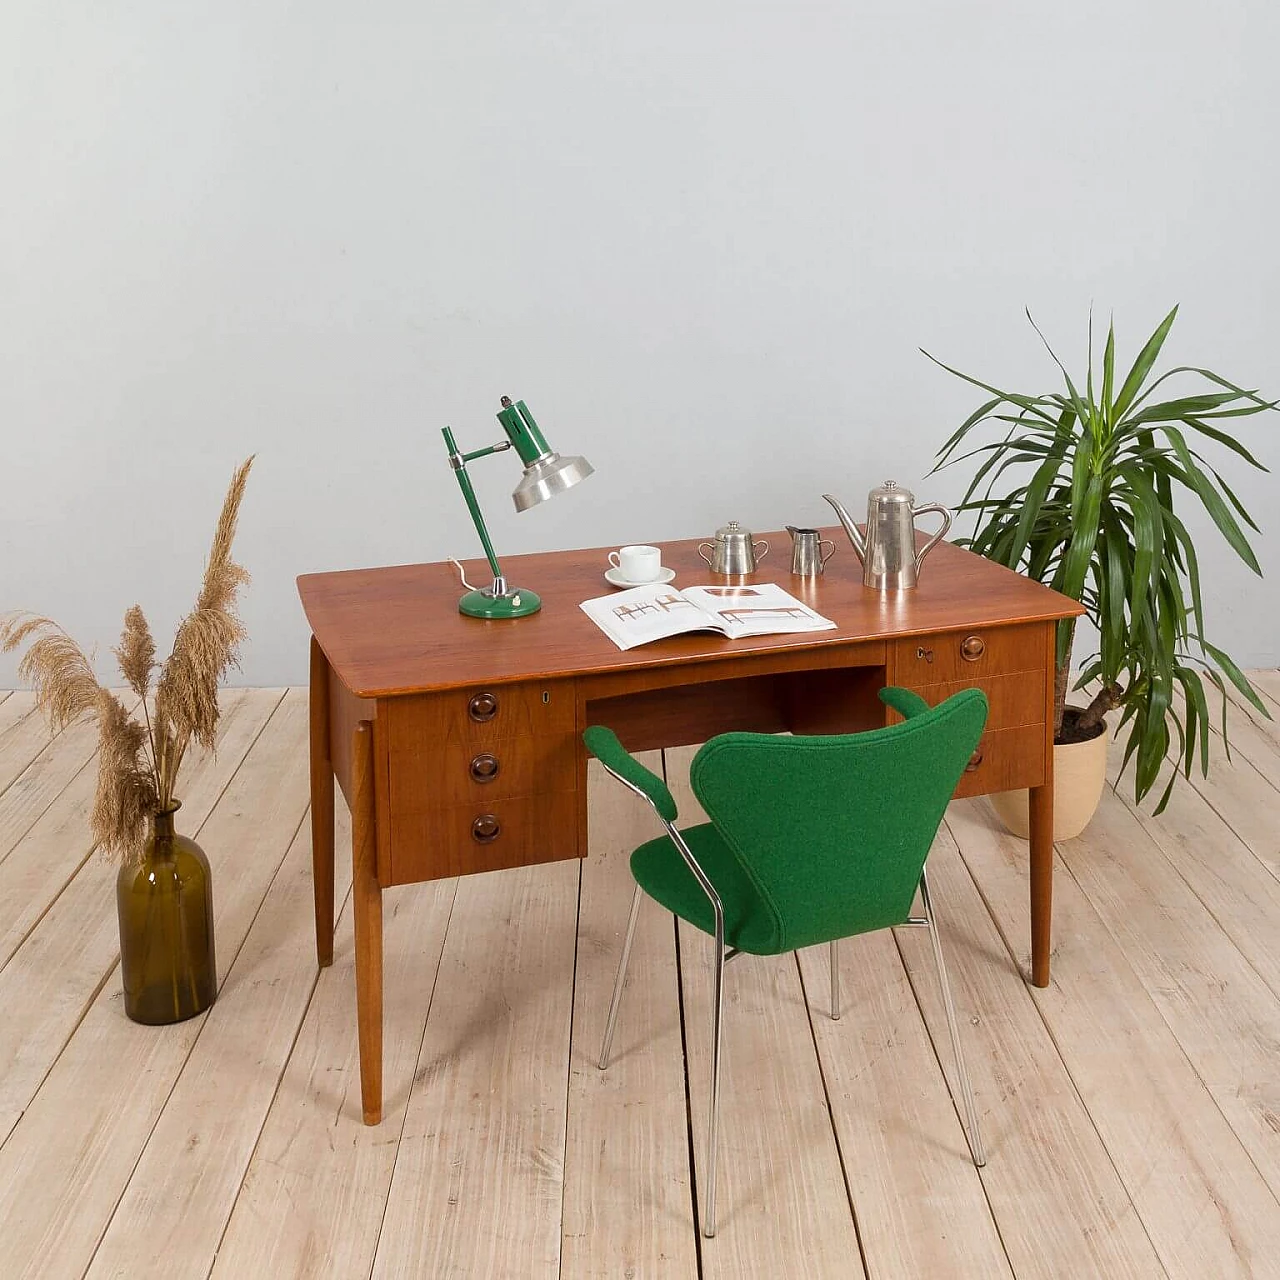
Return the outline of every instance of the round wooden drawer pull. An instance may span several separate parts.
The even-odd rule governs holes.
[[[973,752],[968,762],[965,767],[965,772],[974,772],[981,764],[984,757],[983,751],[979,748]]]
[[[500,765],[497,757],[489,753],[481,753],[474,757],[470,763],[469,770],[471,778],[478,783],[487,783],[497,779],[500,769]]]
[[[469,700],[468,711],[472,720],[478,722],[486,722],[492,720],[498,712],[498,700],[494,694],[489,692],[483,692],[475,695]]]
[[[497,839],[501,831],[501,823],[495,814],[484,814],[474,819],[471,830],[473,839],[479,844],[487,844]]]
[[[985,654],[985,641],[979,635],[970,635],[962,641],[960,648],[962,658],[968,661],[977,661]]]

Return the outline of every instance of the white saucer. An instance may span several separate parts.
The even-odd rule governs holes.
[[[606,570],[604,576],[609,583],[616,588],[625,589],[641,586],[656,585],[663,585],[672,582],[676,576],[674,569],[663,566],[658,577],[648,582],[636,582],[623,577],[620,570],[616,567],[612,567]]]

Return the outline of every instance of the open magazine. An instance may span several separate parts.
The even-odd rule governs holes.
[[[838,624],[820,615],[773,583],[736,586],[696,586],[678,590],[668,585],[654,584],[637,587],[583,602],[580,607],[623,651],[663,638],[703,630],[718,632],[729,638],[833,630]]]

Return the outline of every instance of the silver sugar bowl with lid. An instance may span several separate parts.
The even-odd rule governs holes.
[[[768,552],[768,544],[766,540],[754,541],[750,531],[741,527],[737,521],[731,521],[716,530],[714,541],[700,543],[697,548],[699,556],[707,563],[713,573],[722,576],[732,576],[755,573],[759,562]]]

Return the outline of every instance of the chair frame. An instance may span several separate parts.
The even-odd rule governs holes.
[[[602,768],[623,785],[646,801],[654,810],[667,833],[712,906],[715,920],[711,1058],[706,1158],[707,1186],[703,1218],[703,1235],[708,1238],[716,1236],[716,1204],[718,1130],[721,1071],[724,974],[727,963],[741,952],[725,945],[723,904],[716,890],[674,822],[662,816],[650,795],[602,762]],[[975,1166],[981,1169],[986,1161],[972,1089],[960,1042],[957,1020],[926,873],[922,866],[919,887],[924,916],[905,919],[900,926],[925,927],[929,932],[967,1122],[966,1136]],[[608,1065],[643,892],[638,882],[635,886],[598,1063],[602,1072]],[[838,1021],[841,1012],[838,938],[829,943],[831,1018]]]

